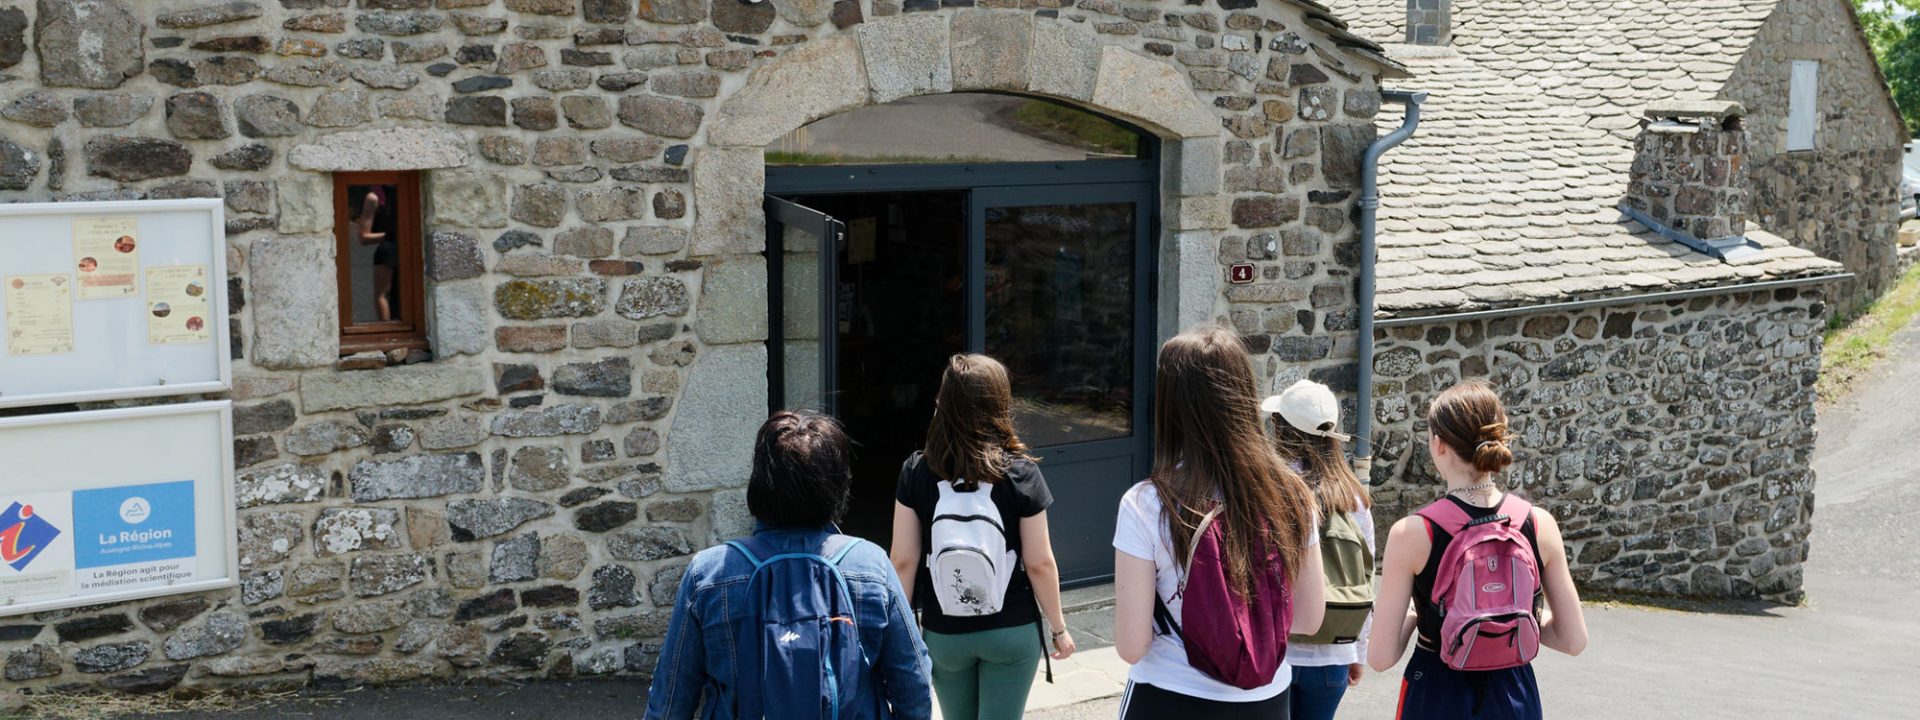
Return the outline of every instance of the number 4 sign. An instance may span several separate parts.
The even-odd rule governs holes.
[[[1250,263],[1241,263],[1230,266],[1230,274],[1229,279],[1232,284],[1245,284],[1252,283],[1255,278],[1255,266]]]

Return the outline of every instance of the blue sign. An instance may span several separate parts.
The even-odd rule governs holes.
[[[34,513],[32,506],[14,502],[0,513],[0,562],[22,572],[60,535],[60,530],[41,516]]]
[[[195,551],[194,484],[191,480],[144,485],[73,491],[76,568],[82,569],[194,557]]]

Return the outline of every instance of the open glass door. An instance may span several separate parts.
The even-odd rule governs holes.
[[[979,188],[971,202],[970,276],[969,317],[969,348],[1001,359],[1011,374],[1015,425],[1034,452],[1056,498],[1071,498],[1075,511],[1049,514],[1062,576],[1072,583],[1098,580],[1111,574],[1111,539],[1118,500],[1131,485],[1145,477],[1150,467],[1151,289],[1150,277],[1152,200],[1150,186],[1139,184]]]
[[[829,414],[836,414],[837,362],[835,295],[838,267],[837,256],[845,237],[845,225],[831,216],[783,199],[766,196],[768,280],[777,291],[769,296],[769,396],[772,410],[806,408]]]

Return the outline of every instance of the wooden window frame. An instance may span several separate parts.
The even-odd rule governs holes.
[[[340,326],[340,354],[344,356],[371,350],[429,350],[425,297],[424,244],[422,230],[420,173],[408,171],[385,171],[381,172],[342,172],[333,174],[337,280]],[[349,236],[350,206],[349,187],[354,185],[394,185],[397,189],[395,203],[398,263],[395,280],[400,292],[400,321],[353,322],[352,240]]]

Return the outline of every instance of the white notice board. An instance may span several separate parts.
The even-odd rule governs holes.
[[[229,400],[131,408],[0,418],[0,616],[232,587],[238,579]]]
[[[230,373],[223,205],[218,198],[150,201],[0,204],[0,408],[8,407],[224,391],[230,386]]]

